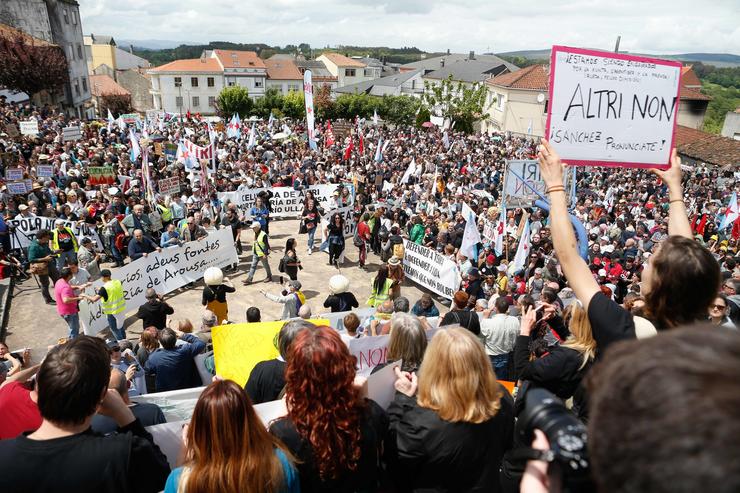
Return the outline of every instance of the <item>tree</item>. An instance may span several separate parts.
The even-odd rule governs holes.
[[[227,118],[236,113],[242,118],[249,118],[253,103],[246,88],[239,86],[230,86],[223,89],[218,96],[216,105],[221,117]]]
[[[278,89],[274,87],[270,87],[265,92],[264,96],[255,101],[252,113],[263,118],[268,119],[271,112],[275,118],[276,116],[276,112],[281,110],[283,106],[283,97]]]
[[[416,115],[420,108],[421,103],[420,99],[405,95],[398,96],[382,96],[379,111],[381,117],[391,123],[399,125],[409,125],[414,123]]]
[[[303,92],[299,91],[290,91],[283,99],[283,105],[282,110],[286,117],[298,120],[305,117],[305,105]]]
[[[109,109],[112,115],[118,115],[131,112],[132,110],[132,106],[131,95],[125,94],[108,94],[100,97],[98,113],[101,117],[105,117]]]
[[[447,79],[443,79],[439,84],[425,82],[424,102],[429,106],[430,111],[456,124],[456,130],[468,133],[473,132],[473,124],[483,118],[487,107],[488,90],[484,84],[476,83],[469,86],[461,82],[454,82],[451,74]]]
[[[431,116],[429,111],[423,104],[416,116],[416,125],[417,127],[421,127],[425,122],[430,121],[430,116]]]
[[[314,94],[314,104],[317,118],[321,120],[326,120],[335,118],[335,104],[331,97],[331,89],[329,85],[325,84],[318,86]]]
[[[63,51],[60,47],[53,45],[42,45],[34,44],[32,38],[20,34],[6,38],[0,38],[0,85],[13,90],[23,91],[30,96],[40,91],[45,90],[52,92],[61,88],[69,81],[68,64]]]

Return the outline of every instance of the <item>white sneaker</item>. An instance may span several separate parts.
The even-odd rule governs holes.
[[[308,248],[310,249],[307,249],[307,253],[308,255],[312,255],[312,249]]]

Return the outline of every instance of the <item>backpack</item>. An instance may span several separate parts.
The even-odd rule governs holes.
[[[403,242],[396,244],[393,245],[393,256],[394,256],[399,259],[404,260],[405,250]]]
[[[284,257],[280,259],[278,267],[278,271],[282,273],[285,273],[285,257]]]
[[[364,239],[360,237],[359,232],[359,223],[357,228],[356,226],[355,232],[353,238],[353,242],[354,246],[359,247],[363,246],[365,243]]]

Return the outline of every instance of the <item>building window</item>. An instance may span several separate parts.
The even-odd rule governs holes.
[[[73,45],[69,45],[68,48],[69,55],[68,57],[70,61],[74,61],[74,47]]]
[[[374,77],[374,69],[370,68],[364,70],[364,76],[367,77]]]
[[[87,80],[86,77],[82,77],[82,89],[85,94],[88,90]]]
[[[289,84],[288,86],[288,90],[289,92],[294,91],[296,92],[300,90],[300,86],[297,84]]]
[[[77,20],[78,12],[75,10],[73,10],[72,13],[72,21],[74,25],[78,25],[77,24],[78,18]]]
[[[547,114],[548,110],[549,102],[549,100],[546,100],[544,104],[543,114]]]
[[[199,105],[199,97],[197,96],[193,96],[192,99],[192,104],[194,107],[198,107]]]
[[[208,77],[207,80],[207,86],[210,87],[214,87],[215,85],[215,81],[214,77]]]
[[[208,99],[208,106],[211,108],[215,107],[215,99],[217,99],[213,96],[209,96]]]
[[[191,87],[198,87],[198,78],[196,77],[191,77]]]
[[[80,89],[79,80],[75,79],[74,86],[74,88],[76,96],[80,96]]]
[[[348,77],[354,77],[356,74],[356,69],[345,69],[345,76]]]
[[[70,23],[69,18],[69,13],[67,8],[64,8],[63,11],[63,17],[66,24],[68,24]]]
[[[504,95],[497,93],[496,96],[496,101],[497,109],[501,111],[503,111],[504,107]]]
[[[183,98],[180,96],[176,96],[176,105],[179,109],[180,108],[183,106]]]
[[[255,88],[262,88],[263,86],[263,81],[261,80],[255,80]]]
[[[181,77],[174,77],[174,83],[175,87],[180,87],[182,86],[182,82]]]
[[[83,58],[82,46],[81,44],[77,44],[77,53],[80,60],[84,59]]]

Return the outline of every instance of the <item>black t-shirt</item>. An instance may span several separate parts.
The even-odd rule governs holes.
[[[141,422],[142,426],[146,427],[164,423],[166,422],[163,412],[158,405],[151,403],[133,403],[130,408],[135,417]],[[114,420],[109,417],[98,414],[94,415],[91,423],[91,427],[94,432],[106,435],[115,432],[118,427]]]
[[[57,242],[60,249],[66,252],[74,250],[74,244],[72,236],[68,229],[65,229],[61,231],[57,230]]]
[[[388,432],[389,420],[385,411],[374,401],[366,399],[366,407],[360,424],[361,428],[360,450],[361,454],[357,467],[354,471],[344,471],[336,480],[321,480],[314,455],[310,443],[299,435],[291,419],[287,417],[276,421],[270,426],[270,432],[281,440],[298,460],[297,467],[301,484],[301,491],[316,493],[341,493],[370,492],[376,490],[381,472],[379,466],[381,448]]]
[[[359,306],[359,304],[353,293],[349,292],[345,292],[328,296],[323,305],[326,308],[330,308],[332,313],[348,311]]]
[[[286,363],[278,359],[259,362],[253,369],[245,386],[245,389],[253,404],[257,404],[277,400],[285,385],[285,369]]]
[[[626,310],[600,292],[594,295],[589,302],[588,311],[588,315],[592,330],[593,336],[597,343],[598,353],[601,358],[610,344],[621,340],[632,339],[636,338],[634,321],[632,315]]]
[[[96,493],[158,492],[162,490],[170,470],[167,460],[139,421],[135,420],[113,436],[103,437],[89,429],[83,433],[49,440],[31,440],[24,434],[14,439],[0,441],[0,476],[3,482],[2,490],[7,492],[42,493],[60,492]]]
[[[441,326],[457,324],[476,335],[480,335],[480,322],[477,313],[475,312],[464,310],[461,311],[457,310],[447,312],[438,326]]]

